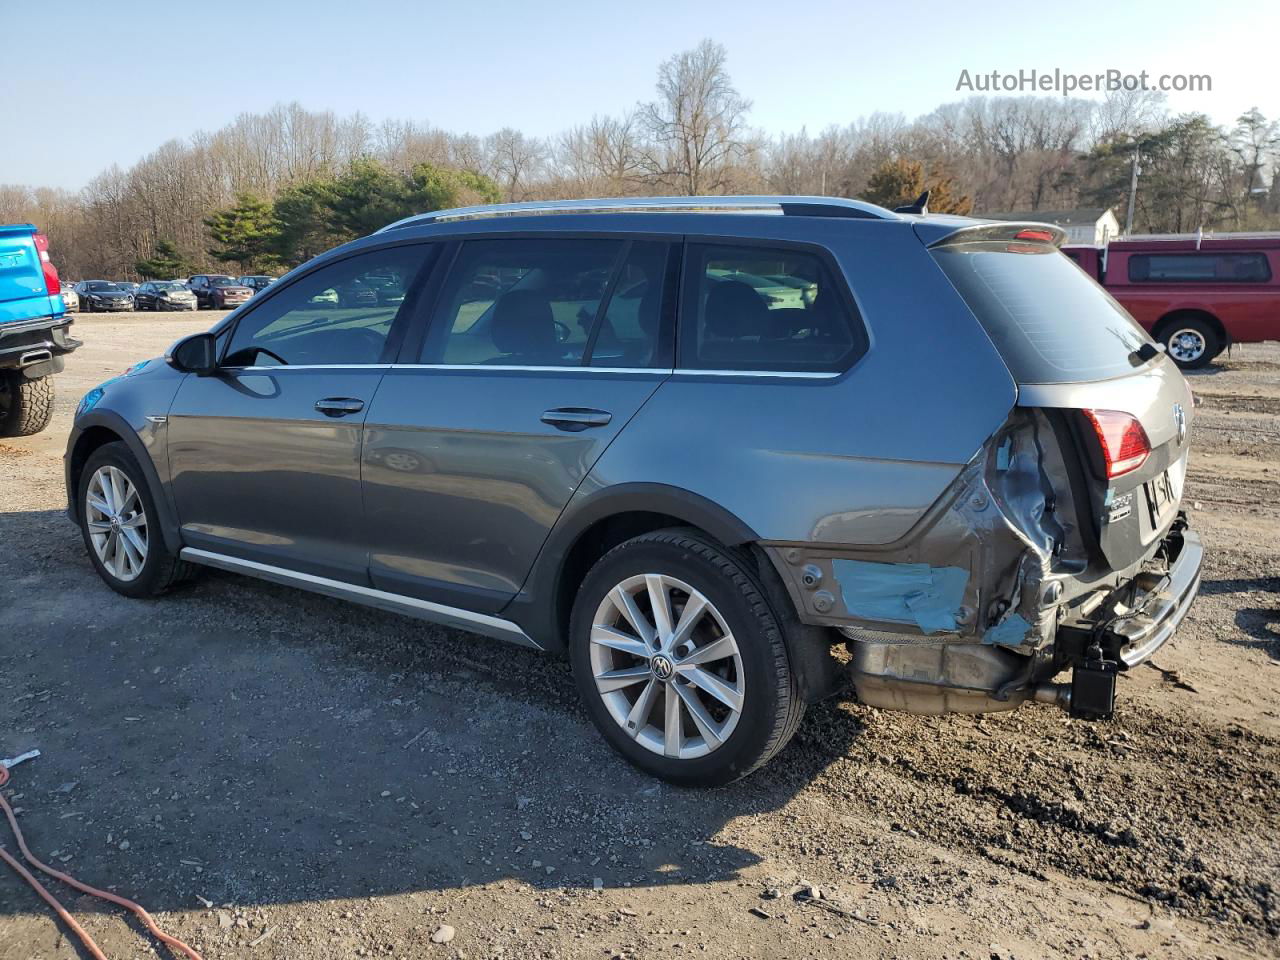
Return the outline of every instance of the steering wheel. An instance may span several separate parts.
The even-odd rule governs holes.
[[[556,329],[556,338],[558,343],[564,343],[568,342],[571,336],[571,331],[568,325],[558,320],[553,322]]]

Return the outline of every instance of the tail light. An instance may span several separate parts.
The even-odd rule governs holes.
[[[1032,229],[1024,229],[1015,234],[1015,240],[1049,243],[1053,243],[1054,235],[1051,231]]]
[[[56,268],[51,262],[48,251],[48,239],[46,235],[37,232],[33,238],[41,265],[48,295],[52,296],[61,295],[61,286],[59,276]]]
[[[1144,429],[1136,417],[1124,412],[1105,410],[1083,410],[1084,415],[1090,423],[1100,443],[1108,480],[1134,471],[1143,465],[1151,452],[1150,442]]]

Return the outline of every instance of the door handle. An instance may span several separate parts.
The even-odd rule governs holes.
[[[339,417],[360,412],[364,408],[364,403],[361,399],[349,398],[335,398],[324,398],[315,403],[315,409],[329,417]]]
[[[588,408],[567,407],[547,410],[541,416],[541,421],[562,430],[577,432],[591,427],[607,425],[612,420],[611,412]]]

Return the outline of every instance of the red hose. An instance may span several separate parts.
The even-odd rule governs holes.
[[[142,906],[128,899],[83,883],[65,873],[49,867],[34,856],[29,849],[11,807],[1,793],[0,804],[13,832],[19,848],[25,859],[41,871],[83,892],[116,904],[132,911],[156,938],[170,947],[183,953],[192,960],[203,960],[198,953],[180,940],[164,933]],[[0,847],[0,858],[28,882],[80,939],[94,960],[107,960],[105,955],[91,937],[74,919],[61,903],[15,858]],[[6,784],[9,778],[9,770],[0,763],[0,789]]]

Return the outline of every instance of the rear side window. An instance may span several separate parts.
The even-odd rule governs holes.
[[[1266,255],[1260,253],[1236,253],[1136,254],[1130,254],[1128,261],[1128,279],[1135,283],[1157,282],[1162,283],[1260,283],[1269,281],[1272,275]]]
[[[421,359],[425,363],[521,366],[597,366],[639,368],[653,365],[662,351],[668,246],[665,242],[533,237],[518,239],[464,241],[434,309]]]
[[[975,242],[935,247],[931,252],[967,305],[988,333],[1015,379],[1022,383],[1076,382],[1119,376],[1136,368],[1129,355],[1149,339],[1143,330],[1117,302],[1055,247],[1038,244],[1013,244],[1006,242]]]
[[[848,300],[824,259],[812,251],[786,247],[690,244],[687,257],[681,327],[680,364],[685,369],[832,372],[846,369],[859,352],[862,343],[860,322],[856,321]]]

